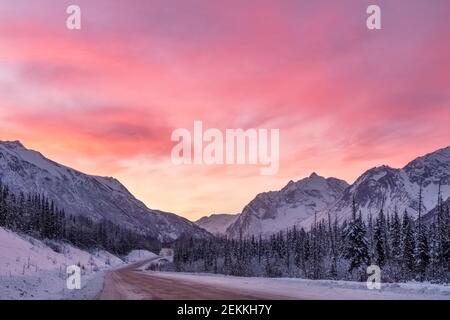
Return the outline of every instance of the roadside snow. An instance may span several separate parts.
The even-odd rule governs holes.
[[[105,251],[87,252],[69,245],[52,241],[44,242],[28,236],[22,236],[4,229],[0,227],[0,300],[5,299],[50,299],[91,298],[101,290],[102,280],[101,271],[123,264],[122,260]],[[81,290],[70,291],[66,289],[66,268],[70,265],[78,265],[82,268]]]
[[[33,275],[41,271],[52,270],[56,270],[64,274],[67,266],[76,264],[83,268],[88,272],[92,272],[122,263],[124,262],[112,254],[105,251],[99,251],[91,253],[81,250],[70,245],[51,241],[45,242],[26,236],[22,236],[4,229],[0,227],[0,276]]]
[[[166,278],[190,281],[206,285],[219,286],[229,289],[251,291],[276,295],[286,299],[294,299],[343,300],[450,300],[450,286],[425,283],[416,283],[382,284],[381,290],[371,290],[367,289],[366,284],[359,282],[324,280],[309,280],[294,278],[266,278],[238,277],[208,274],[199,274],[168,272],[160,272],[146,271],[145,273],[154,276]]]
[[[126,262],[131,263],[138,262],[144,260],[156,258],[158,257],[158,255],[152,252],[145,250],[134,250],[130,252],[124,259]]]
[[[140,267],[136,270],[144,271],[151,270],[161,270],[163,266],[165,266],[170,263],[173,263],[173,256],[157,256],[154,258]]]
[[[87,300],[96,299],[103,286],[103,272],[95,272],[88,274],[82,274],[80,290],[69,290],[66,286],[66,276],[54,271],[47,270],[39,272],[34,275],[19,276],[11,277],[0,277],[0,300]]]

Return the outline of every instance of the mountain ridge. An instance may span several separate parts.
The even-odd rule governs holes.
[[[196,224],[211,233],[215,235],[221,236],[225,235],[227,227],[232,224],[237,219],[239,214],[211,214],[211,215],[203,217],[195,221]]]
[[[271,191],[258,194],[249,204],[244,207],[243,211],[235,222],[229,226],[226,232],[228,236],[233,237],[260,235],[266,236],[279,231],[285,230],[288,225],[298,224],[313,215],[318,210],[323,210],[340,198],[341,194],[348,185],[346,181],[335,178],[325,178],[314,172],[309,176],[296,182],[291,180],[287,185],[278,191]]]
[[[142,202],[134,197],[123,184],[113,177],[104,177],[85,174],[80,171],[60,164],[47,158],[39,152],[27,149],[20,141],[0,141],[0,180],[7,185],[13,192],[33,193],[42,194],[54,201],[56,205],[71,215],[86,215],[95,221],[105,219],[123,226],[157,238],[163,241],[171,241],[185,234],[197,237],[211,236],[208,232],[200,228],[190,221],[175,214],[158,210],[150,209]]]
[[[418,210],[418,197],[420,186],[422,184],[422,215],[436,206],[439,184],[443,198],[450,196],[450,147],[444,147],[414,159],[401,168],[395,168],[385,165],[370,168],[358,177],[353,184],[347,186],[335,201],[330,201],[327,206],[317,207],[308,211],[304,204],[311,200],[299,197],[290,200],[296,204],[298,209],[291,214],[291,219],[285,219],[283,200],[289,202],[289,197],[283,192],[319,176],[314,172],[308,177],[295,182],[291,181],[284,187],[278,191],[263,192],[257,195],[249,204],[245,206],[238,220],[227,229],[227,235],[231,237],[265,236],[295,226],[309,228],[317,220],[328,219],[329,214],[339,221],[350,218],[352,209],[352,201],[355,200],[358,209],[366,219],[370,214],[375,215],[382,209],[391,214],[395,209],[400,213],[406,210],[413,218],[417,218]],[[327,178],[328,181],[342,181],[336,178]],[[260,199],[269,199],[270,204]],[[272,232],[265,226],[272,226]]]

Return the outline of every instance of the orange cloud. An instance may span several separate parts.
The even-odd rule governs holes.
[[[70,32],[64,28],[64,2],[48,0],[18,1],[4,6],[5,17],[0,23],[0,134],[3,139],[18,139],[58,161],[92,173],[117,176],[135,193],[153,207],[175,212],[194,218],[210,212],[237,212],[258,192],[278,188],[291,179],[297,179],[314,172],[346,179],[350,182],[370,166],[385,164],[400,166],[418,155],[447,145],[450,137],[450,97],[448,85],[450,78],[450,25],[446,12],[448,1],[437,1],[432,5],[417,1],[382,1],[384,30],[373,33],[365,28],[365,1],[349,0],[332,3],[328,1],[170,1],[78,1],[83,11],[83,27],[81,32]],[[279,175],[272,177],[259,177],[257,168],[250,166],[235,166],[174,168],[170,160],[171,130],[181,127],[191,129],[194,120],[202,120],[207,127],[226,128],[280,128],[282,151]]]

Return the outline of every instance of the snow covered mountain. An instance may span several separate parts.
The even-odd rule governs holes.
[[[441,184],[441,193],[444,200],[450,196],[450,146],[415,159],[402,168],[398,169],[387,166],[375,167],[365,172],[350,186],[343,181],[333,178],[326,179],[313,173],[310,177],[296,182],[291,182],[280,191],[260,194],[246,206],[236,222],[227,229],[227,235],[233,237],[259,235],[265,236],[297,225],[309,228],[314,222],[314,213],[317,213],[317,220],[328,219],[329,214],[340,221],[351,218],[352,204],[354,198],[358,208],[364,217],[378,214],[381,209],[388,213],[393,213],[396,209],[400,214],[407,210],[410,215],[417,219],[418,213],[420,184],[422,184],[422,214],[426,213],[435,207],[437,203],[439,184]]]
[[[406,210],[414,218],[418,218],[420,184],[422,183],[422,215],[437,206],[439,183],[441,184],[441,193],[444,200],[450,196],[450,146],[413,160],[404,167],[399,169],[383,166],[370,169],[362,175],[343,193],[342,198],[329,208],[318,215],[318,219],[326,219],[329,212],[340,220],[351,218],[352,199],[355,199],[357,207],[362,213],[364,218],[370,214],[375,215],[382,209],[388,213],[392,213],[396,210],[401,214]],[[313,223],[313,219],[308,219],[302,224],[306,227]]]
[[[213,215],[203,217],[194,222],[202,228],[215,235],[224,235],[227,229],[231,224],[235,222],[238,217],[238,214],[211,214]]]
[[[231,237],[248,237],[253,235],[258,236],[267,236],[271,234],[299,224],[310,217],[314,217],[314,213],[323,211],[339,199],[348,185],[345,181],[334,178],[325,178],[313,173],[308,177],[296,182],[290,181],[284,188],[279,191],[275,191],[258,194],[244,209],[242,213],[235,222],[227,230],[227,235]]]
[[[183,234],[188,234],[198,237],[209,236],[208,232],[188,220],[173,214],[147,208],[143,203],[135,198],[120,182],[113,178],[88,175],[73,169],[61,165],[46,158],[41,154],[35,151],[27,149],[18,141],[0,142],[0,180],[14,192],[37,193],[44,195],[55,202],[58,207],[64,209],[67,214],[74,215],[85,215],[95,221],[104,218],[114,223],[163,240],[172,240]]]

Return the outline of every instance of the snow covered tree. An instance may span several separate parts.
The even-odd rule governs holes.
[[[380,210],[379,216],[377,217],[374,230],[374,250],[375,262],[381,269],[386,263],[386,246],[387,248],[386,239],[386,234],[387,232],[386,227],[386,223],[383,211],[384,210]]]
[[[419,222],[418,226],[419,225],[416,233],[417,235],[416,245],[414,257],[415,257],[416,270],[420,281],[424,281],[428,265],[430,260],[429,251],[429,247],[428,243],[426,227],[422,226]]]
[[[414,256],[415,248],[415,237],[414,235],[413,222],[405,210],[403,217],[401,238],[402,244],[401,262],[402,270],[405,279],[411,279],[415,268],[415,260]]]
[[[402,258],[402,224],[398,214],[397,207],[394,211],[389,220],[391,221],[388,233],[389,246],[391,250],[389,262],[390,274],[389,273],[390,279],[398,281],[402,278],[401,268]]]
[[[374,235],[374,230],[372,213],[370,211],[368,219],[367,234],[368,241],[369,255],[369,260],[371,264],[374,260],[375,262],[375,254]]]
[[[429,250],[428,241],[426,233],[426,228],[423,224],[421,220],[422,220],[422,183],[419,190],[418,213],[416,236],[416,244],[415,251],[414,255],[415,259],[416,270],[420,281],[424,280],[430,257],[429,256]]]
[[[357,270],[361,277],[365,274],[365,268],[369,262],[369,256],[368,245],[365,228],[361,216],[357,217],[356,214],[356,204],[353,199],[353,208],[352,215],[353,219],[348,225],[344,233],[346,245],[344,254],[346,259],[349,260],[349,272],[351,273],[355,270]]]

